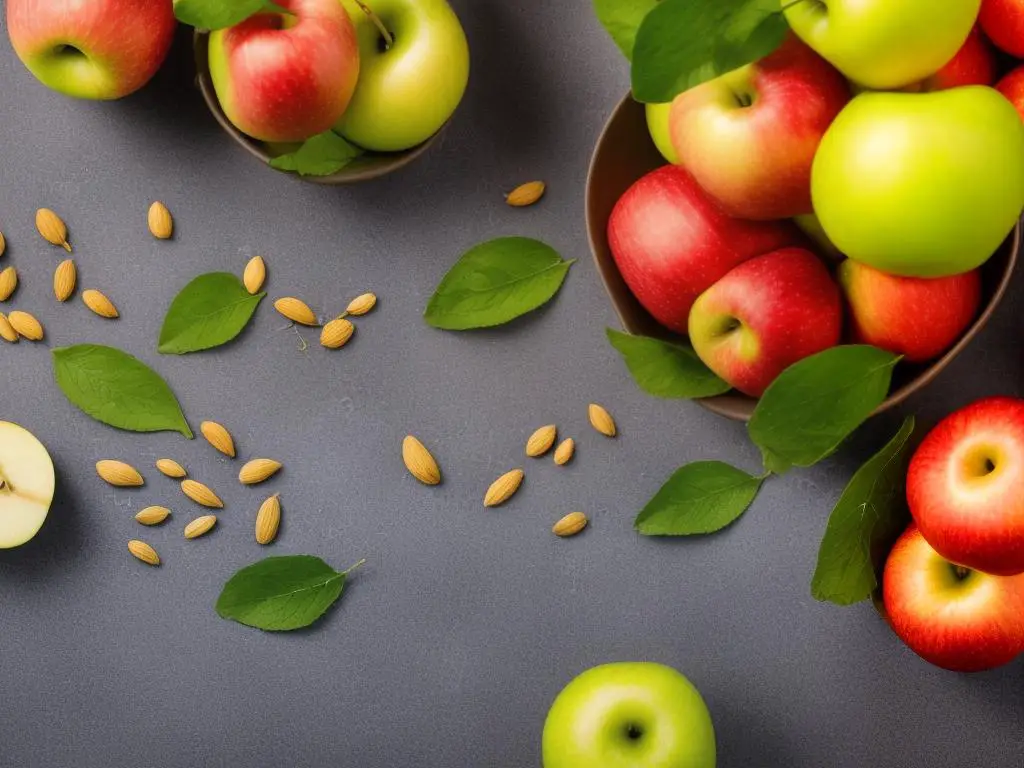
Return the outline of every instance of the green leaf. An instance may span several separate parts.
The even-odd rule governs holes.
[[[658,4],[659,0],[593,0],[594,9],[598,19],[628,60],[631,59],[636,35],[641,23],[646,15]]]
[[[201,274],[185,286],[173,300],[165,317],[160,333],[158,351],[164,354],[183,354],[216,347],[234,339],[246,326],[265,294],[251,295],[236,275],[223,272]]]
[[[210,30],[222,29],[238,24],[266,7],[266,0],[174,0],[174,11],[176,18],[181,22],[197,29]]]
[[[622,333],[609,328],[606,332],[610,343],[622,356],[633,378],[642,390],[656,397],[685,399],[709,397],[728,391],[731,387],[707,368],[690,347],[653,338]]]
[[[867,419],[888,394],[893,370],[900,357],[875,347],[864,345],[845,345],[829,349],[793,364],[779,375],[759,400],[748,426],[749,437],[761,449],[767,469],[781,475],[792,466],[810,466],[831,455],[846,438]]]
[[[279,170],[296,172],[302,176],[324,176],[332,174],[340,170],[357,158],[364,154],[364,150],[350,143],[332,130],[312,137],[304,142],[295,152],[284,154],[269,160],[270,165]]]
[[[551,247],[540,241],[523,237],[503,237],[480,244],[467,251],[444,277],[429,302],[424,315],[426,322],[433,327],[449,330],[462,330],[495,326],[508,322],[543,305],[556,294],[574,260],[565,260]]]
[[[67,398],[86,414],[99,421],[120,429],[139,432],[176,431],[191,439],[193,435],[176,398],[169,386],[157,373],[137,359],[120,350],[106,346],[85,344],[54,349],[52,353],[54,375],[56,382]]]
[[[819,550],[817,564],[811,587],[812,595],[819,600],[846,606],[869,598],[879,585],[878,575],[881,571],[887,553],[908,521],[904,492],[907,462],[909,458],[908,441],[914,430],[915,422],[912,416],[906,419],[897,433],[884,447],[857,470],[832,511]]]
[[[781,11],[779,0],[662,0],[644,19],[636,35],[631,72],[633,95],[639,102],[669,103],[680,93],[764,57],[781,45],[788,31],[788,25]]]
[[[716,532],[731,524],[744,513],[758,493],[764,478],[752,476],[741,470],[719,461],[702,461],[686,465],[677,470],[647,504],[635,519],[634,526],[639,533],[652,536],[683,536]]]
[[[309,626],[322,616],[342,594],[348,573],[360,563],[343,572],[337,572],[320,558],[307,555],[291,555],[269,557],[238,570],[226,583],[216,603],[217,613],[223,618],[267,631],[287,631]]]

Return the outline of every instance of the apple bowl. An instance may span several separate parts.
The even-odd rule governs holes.
[[[611,253],[607,232],[608,221],[616,202],[631,185],[647,173],[666,164],[650,136],[644,106],[627,93],[609,118],[598,140],[591,159],[586,188],[586,214],[589,242],[599,272],[624,329],[630,333],[677,341],[684,340],[679,335],[659,324],[633,295],[622,276]],[[895,407],[935,379],[985,326],[1006,292],[1016,264],[1021,241],[1021,225],[1019,221],[1012,233],[981,268],[982,284],[982,302],[974,321],[942,356],[922,364],[901,363],[896,367],[889,395],[875,413]],[[696,400],[701,405],[718,414],[741,421],[750,420],[757,400],[732,390],[725,394]]]
[[[383,176],[398,170],[413,162],[427,151],[444,131],[446,124],[427,140],[412,148],[397,152],[367,152],[334,174],[322,176],[295,176],[303,181],[323,185],[341,185],[366,181]],[[193,40],[198,86],[208,108],[223,130],[238,144],[266,165],[275,155],[266,144],[244,134],[230,122],[220,105],[214,89],[209,69],[209,33],[196,30]]]

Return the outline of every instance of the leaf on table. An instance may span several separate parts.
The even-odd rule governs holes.
[[[231,273],[216,272],[200,275],[187,284],[173,300],[164,319],[160,334],[158,352],[165,354],[183,354],[217,347],[235,338],[249,322],[265,293],[250,294],[240,279]]]
[[[631,59],[636,35],[641,23],[646,15],[658,5],[659,0],[593,0],[595,15],[627,59]]]
[[[652,536],[678,536],[708,534],[721,530],[739,518],[754,500],[765,478],[752,476],[741,470],[719,461],[702,461],[685,465],[676,471],[641,511],[634,521],[634,527],[640,534]]]
[[[523,237],[503,237],[480,244],[467,251],[444,277],[427,305],[424,316],[426,322],[433,327],[448,330],[463,330],[496,326],[510,321],[545,304],[559,291],[573,260],[565,260],[549,245],[534,239]]]
[[[56,382],[69,401],[94,419],[120,429],[139,432],[178,431],[191,440],[193,434],[174,394],[163,378],[139,360],[118,349],[106,346],[84,344],[75,346],[53,349],[52,355],[54,376]]]
[[[781,373],[760,398],[748,426],[749,436],[763,453],[766,469],[781,475],[792,466],[810,466],[831,455],[846,438],[869,417],[888,395],[893,369],[901,357],[875,347],[864,345],[845,345],[831,348],[793,364]]]
[[[606,332],[610,343],[622,356],[631,375],[642,390],[656,397],[682,399],[710,397],[728,391],[731,387],[711,371],[689,346],[669,342],[654,338],[623,333],[608,328]]]
[[[301,176],[326,176],[337,172],[364,154],[364,150],[352,144],[331,130],[312,137],[306,141],[294,152],[284,154],[269,160],[270,165],[279,170],[296,172]]]
[[[909,517],[905,503],[906,466],[909,458],[908,442],[914,430],[916,420],[911,416],[906,419],[897,433],[883,448],[858,469],[846,487],[831,514],[819,550],[811,591],[815,599],[843,605],[849,605],[869,598],[879,584],[879,577],[889,550],[906,525]]]
[[[216,30],[234,26],[267,7],[267,0],[174,0],[174,13],[179,22],[203,30]]]

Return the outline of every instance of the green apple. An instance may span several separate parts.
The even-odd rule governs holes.
[[[843,260],[843,255],[835,245],[828,237],[815,214],[811,213],[794,217],[793,221],[808,237],[816,248],[816,252],[829,260],[838,262]]]
[[[40,529],[47,516],[55,488],[55,476],[53,464],[47,450],[37,438],[21,426],[10,422],[0,421],[0,549],[17,547],[32,539]]]
[[[829,127],[814,159],[811,181],[813,208],[828,238],[847,256],[889,273],[917,277],[940,277],[970,271],[988,260],[1012,230],[1024,206],[1024,125],[1011,103],[988,86],[967,86],[947,90],[917,94],[872,92],[856,96]]]
[[[658,150],[667,161],[674,165],[681,165],[680,160],[671,140],[669,125],[669,119],[672,103],[668,102],[665,103],[648,103],[645,108],[647,125],[653,141]]]
[[[703,698],[690,681],[675,669],[652,662],[620,662],[597,666],[578,675],[557,696],[545,721],[542,740],[543,768],[715,768],[716,744],[712,720]]]
[[[790,26],[797,35],[850,79],[866,87],[876,89],[896,89],[923,79],[935,73],[951,60],[966,41],[979,14],[981,0],[823,0],[805,0],[798,2],[779,0]]]
[[[385,152],[408,149],[425,141],[436,133],[454,113],[467,87],[469,72],[469,48],[463,29],[455,13],[445,0],[367,0],[366,4],[351,0],[341,0],[356,26],[360,53],[360,76],[353,99],[335,129],[351,142],[370,150]],[[378,25],[378,21],[393,39],[389,46]],[[376,19],[372,18],[361,6],[370,7]]]

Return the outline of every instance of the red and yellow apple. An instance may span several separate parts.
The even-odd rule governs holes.
[[[261,12],[232,27],[212,32],[209,41],[209,64],[212,81],[220,104],[229,120],[242,132],[254,138],[269,142],[301,141],[330,129],[343,115],[355,90],[360,68],[359,52],[355,31],[348,14],[338,0],[278,0],[277,5],[290,13]]]
[[[737,266],[703,293],[695,302],[689,315],[689,335],[695,351],[709,368],[739,391],[758,398],[782,371],[797,361],[838,344],[841,336],[842,314],[840,291],[828,271],[816,255],[802,248],[786,248],[754,258]]]
[[[802,236],[791,222],[754,222],[733,218],[724,213],[684,168],[668,165],[646,175],[632,185],[616,203],[609,219],[607,231],[611,253],[624,280],[636,298],[657,321],[669,329],[685,335],[691,306],[699,295],[737,265],[755,256],[801,242]]]
[[[1024,0],[983,0],[978,20],[983,31],[997,47],[1017,58],[1024,58]]]
[[[981,279],[978,270],[942,278],[918,278],[893,275],[849,259],[839,265],[838,278],[846,298],[851,322],[850,335],[854,341],[871,345],[902,355],[910,362],[922,362],[936,357],[953,345],[975,317],[981,299]]]
[[[1020,66],[1007,73],[995,86],[998,91],[1011,102],[1024,120],[1024,66]]]

